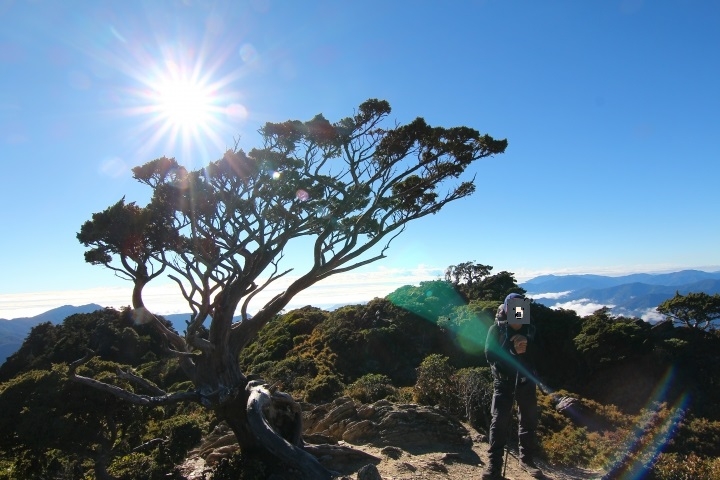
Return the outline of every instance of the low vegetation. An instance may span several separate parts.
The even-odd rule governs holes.
[[[652,326],[638,319],[612,316],[606,308],[582,318],[572,311],[555,311],[537,304],[532,309],[543,354],[538,370],[543,384],[539,396],[541,415],[539,436],[543,457],[551,464],[605,469],[617,478],[640,473],[651,479],[720,478],[720,415],[711,400],[720,396],[720,339],[717,332],[668,323]],[[89,347],[99,355],[79,368],[79,373],[140,393],[134,375],[169,393],[194,389],[181,373],[176,359],[167,357],[155,330],[133,323],[128,311],[105,310],[70,316],[60,325],[42,324],[35,327],[19,350],[0,367],[0,480],[43,478],[72,479],[179,479],[176,467],[216,422],[207,411],[191,403],[143,408],[67,379],[70,367]],[[301,401],[319,405],[345,395],[365,404],[387,399],[394,402],[436,405],[467,422],[479,432],[488,431],[492,379],[483,356],[484,338],[496,307],[509,291],[521,291],[508,271],[491,276],[491,267],[462,264],[445,279],[405,287],[364,304],[326,311],[310,306],[276,315],[240,354],[241,369],[266,380]],[[215,479],[262,476],[263,465],[236,457],[217,466]]]

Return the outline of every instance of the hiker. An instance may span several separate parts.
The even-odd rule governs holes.
[[[503,479],[503,456],[511,426],[513,403],[517,401],[519,425],[519,452],[521,468],[534,478],[544,478],[543,473],[535,465],[533,459],[535,449],[538,415],[534,369],[535,326],[525,323],[515,323],[515,315],[507,315],[508,303],[512,298],[524,299],[523,295],[512,293],[506,297],[504,303],[499,306],[494,323],[489,329],[485,346],[485,354],[493,375],[493,397],[491,407],[491,421],[489,433],[489,462],[482,475],[482,479]]]

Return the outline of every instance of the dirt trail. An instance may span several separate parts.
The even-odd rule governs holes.
[[[369,445],[348,445],[363,451],[381,460],[375,465],[383,480],[474,480],[479,479],[488,460],[487,445],[482,435],[477,434],[472,439],[472,445],[459,446],[438,443],[426,445],[421,449],[407,451],[394,447],[376,447]],[[538,461],[538,467],[542,469],[548,479],[557,480],[583,480],[600,479],[604,472],[600,472],[580,469],[554,467]],[[180,467],[186,480],[201,480],[203,470],[209,470],[202,458],[192,456]],[[521,470],[516,456],[510,454],[505,477],[510,480],[533,480],[528,474]],[[341,472],[347,479],[356,480],[358,471],[369,462],[363,461],[351,466]]]
[[[483,442],[481,435],[476,435],[472,444],[460,449],[456,446],[440,444],[429,445],[422,451],[409,452],[401,451],[398,457],[394,451],[392,456],[387,455],[387,450],[369,446],[352,446],[382,459],[380,463],[376,465],[383,480],[474,480],[479,479],[488,460],[487,443]],[[583,469],[563,468],[554,467],[538,461],[537,466],[543,471],[548,479],[559,480],[583,480],[600,479],[604,472],[600,472]],[[511,453],[508,459],[505,476],[509,480],[532,480],[532,477],[520,469],[518,459]],[[355,479],[357,475],[351,474],[347,478]]]

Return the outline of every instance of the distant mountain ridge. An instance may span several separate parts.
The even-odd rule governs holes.
[[[697,270],[685,270],[676,272],[660,274],[636,274],[614,277],[595,275],[570,275],[564,276],[548,275],[540,276],[520,284],[535,301],[550,307],[573,305],[591,304],[596,306],[601,305],[611,307],[612,313],[627,316],[633,316],[650,321],[659,319],[655,309],[660,303],[674,296],[677,291],[683,295],[693,292],[703,292],[711,295],[720,293],[720,271],[708,272]]]
[[[720,280],[720,271],[708,272],[697,270],[683,270],[677,272],[657,274],[638,273],[615,277],[589,274],[581,275],[545,275],[536,277],[520,285],[529,292],[537,293],[560,292],[569,290],[590,289],[601,289],[626,284],[640,283],[649,285],[680,286],[696,283],[705,280]]]
[[[683,295],[692,292],[704,292],[710,295],[720,293],[720,271],[708,272],[697,270],[683,270],[677,272],[658,274],[641,273],[614,277],[598,275],[545,275],[536,277],[520,284],[536,302],[551,307],[561,306],[565,308],[574,309],[583,315],[579,309],[582,305],[610,306],[614,314],[637,317],[650,321],[659,319],[657,313],[653,314],[655,307],[678,292]],[[11,319],[0,319],[0,364],[18,349],[33,327],[44,322],[58,324],[71,315],[78,313],[89,313],[104,308],[96,303],[78,306],[66,305],[48,311],[36,316]],[[184,333],[190,313],[163,315],[179,333]],[[235,321],[241,320],[236,316]]]
[[[73,314],[80,313],[90,313],[103,308],[99,305],[95,304],[89,304],[78,306],[66,305],[48,311],[33,317],[22,317],[9,320],[5,319],[0,319],[0,363],[4,362],[6,358],[18,350],[33,327],[42,323],[49,322],[55,324],[61,323],[64,319]]]

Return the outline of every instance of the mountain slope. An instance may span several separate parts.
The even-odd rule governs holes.
[[[6,358],[16,352],[20,347],[32,328],[35,326],[45,322],[50,322],[54,324],[59,324],[66,318],[71,315],[77,313],[90,313],[103,308],[99,305],[95,304],[88,304],[79,306],[66,305],[48,311],[33,317],[23,317],[10,320],[6,320],[0,319],[0,363],[4,362]]]

